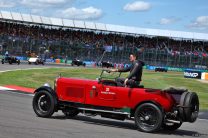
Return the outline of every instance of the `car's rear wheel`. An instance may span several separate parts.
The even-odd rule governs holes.
[[[76,108],[67,108],[63,110],[62,111],[66,117],[74,117],[79,114],[79,110]]]
[[[164,130],[173,131],[179,128],[182,124],[182,122],[178,123],[165,123],[163,124],[163,128]]]
[[[19,66],[20,62],[20,61],[18,60],[17,62]]]
[[[139,105],[136,110],[135,113],[135,123],[139,130],[145,132],[154,132],[160,129],[162,124],[163,118],[163,114],[160,108],[156,105],[152,103],[145,103],[140,105]]]
[[[51,117],[54,112],[55,108],[55,100],[52,94],[49,92],[45,90],[41,90],[43,91],[36,92],[33,99],[33,108],[34,112],[38,115],[36,116],[43,117]]]

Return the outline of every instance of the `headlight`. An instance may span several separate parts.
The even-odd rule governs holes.
[[[57,76],[54,82],[54,90],[56,93],[57,86],[57,82],[60,77],[61,79],[61,74],[59,74],[58,78]]]
[[[51,87],[49,83],[45,83],[44,86]]]

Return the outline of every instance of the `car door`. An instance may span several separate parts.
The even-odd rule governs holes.
[[[131,90],[130,88],[121,87],[105,85],[101,83],[96,86],[92,86],[92,88],[88,90],[86,97],[86,104],[90,104],[100,106],[104,106],[118,108],[122,108],[128,106],[129,100],[129,94]]]

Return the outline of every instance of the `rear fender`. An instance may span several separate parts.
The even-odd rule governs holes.
[[[57,107],[58,103],[58,98],[56,92],[50,87],[46,86],[42,86],[40,87],[34,91],[34,94],[39,92],[43,90],[50,92],[54,99],[55,107],[55,111],[58,111],[58,105]]]

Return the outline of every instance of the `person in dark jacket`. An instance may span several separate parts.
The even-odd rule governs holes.
[[[126,72],[130,71],[130,74],[125,78],[119,78],[116,80],[120,86],[131,87],[131,88],[139,86],[141,80],[142,74],[144,63],[143,61],[137,60],[136,59],[136,54],[130,54],[130,55],[129,59],[130,57],[131,64],[130,66],[122,69],[112,69],[109,71],[114,72]]]

